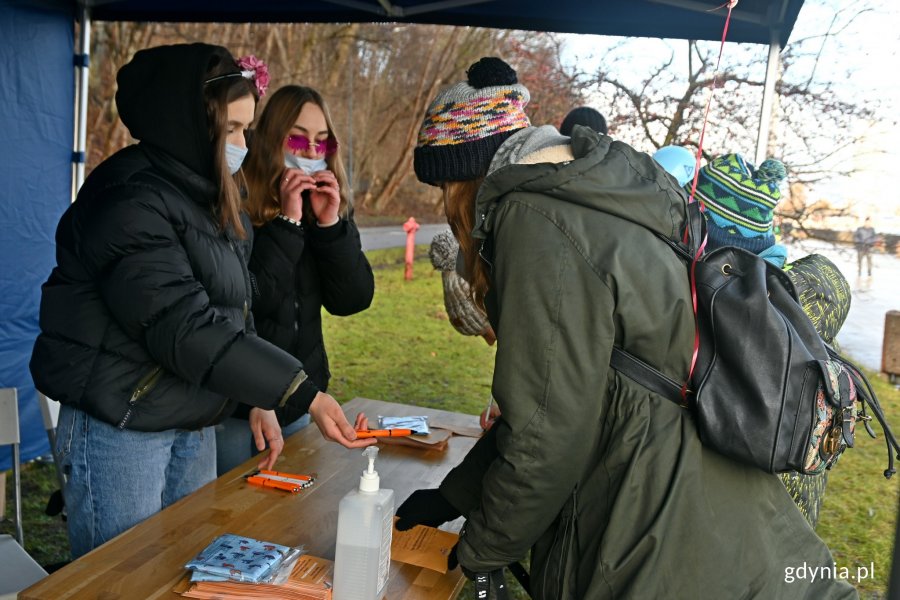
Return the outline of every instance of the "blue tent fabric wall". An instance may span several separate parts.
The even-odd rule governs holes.
[[[34,341],[38,331],[38,312],[41,285],[47,278],[54,264],[54,236],[58,220],[70,202],[74,88],[73,52],[74,46],[73,29],[74,15],[71,7],[50,10],[32,7],[15,0],[0,0],[0,126],[0,387],[13,387],[18,389],[22,461],[48,453],[48,443],[28,366]],[[0,471],[11,467],[9,448],[0,448]]]

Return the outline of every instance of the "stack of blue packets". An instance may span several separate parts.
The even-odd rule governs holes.
[[[274,583],[282,567],[290,567],[302,553],[302,549],[256,540],[252,538],[226,533],[218,537],[184,567],[192,571],[191,581],[236,581],[258,583]]]

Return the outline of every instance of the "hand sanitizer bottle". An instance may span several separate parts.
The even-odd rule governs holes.
[[[335,560],[333,600],[380,600],[383,596],[389,573],[394,510],[394,490],[380,489],[378,473],[374,470],[374,462],[379,450],[374,446],[368,446],[362,453],[368,460],[368,466],[361,476],[359,489],[350,491],[339,503],[338,525]]]

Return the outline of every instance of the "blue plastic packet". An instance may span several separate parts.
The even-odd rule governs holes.
[[[411,429],[414,435],[428,435],[430,431],[428,424],[428,416],[409,416],[401,417],[379,416],[378,419],[380,429]]]
[[[232,534],[223,534],[215,539],[191,561],[184,566],[194,572],[192,580],[215,581],[229,580],[260,583],[267,582],[274,575],[285,560],[294,559],[300,554],[301,550],[281,545]]]

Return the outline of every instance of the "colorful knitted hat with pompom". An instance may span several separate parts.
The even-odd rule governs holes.
[[[524,109],[530,98],[527,88],[518,83],[516,72],[505,62],[495,57],[484,57],[468,68],[466,82],[460,82],[442,91],[427,109],[414,153],[414,169],[419,181],[433,185],[449,181],[468,181],[486,174],[494,153],[507,138],[517,131],[531,125]]]
[[[775,244],[773,225],[774,209],[781,197],[780,182],[786,178],[786,169],[780,161],[768,158],[756,170],[738,154],[728,154],[716,158],[701,169],[698,176],[696,196],[704,202],[707,208],[708,242],[706,247],[710,250],[725,246],[739,247],[757,254]]]

